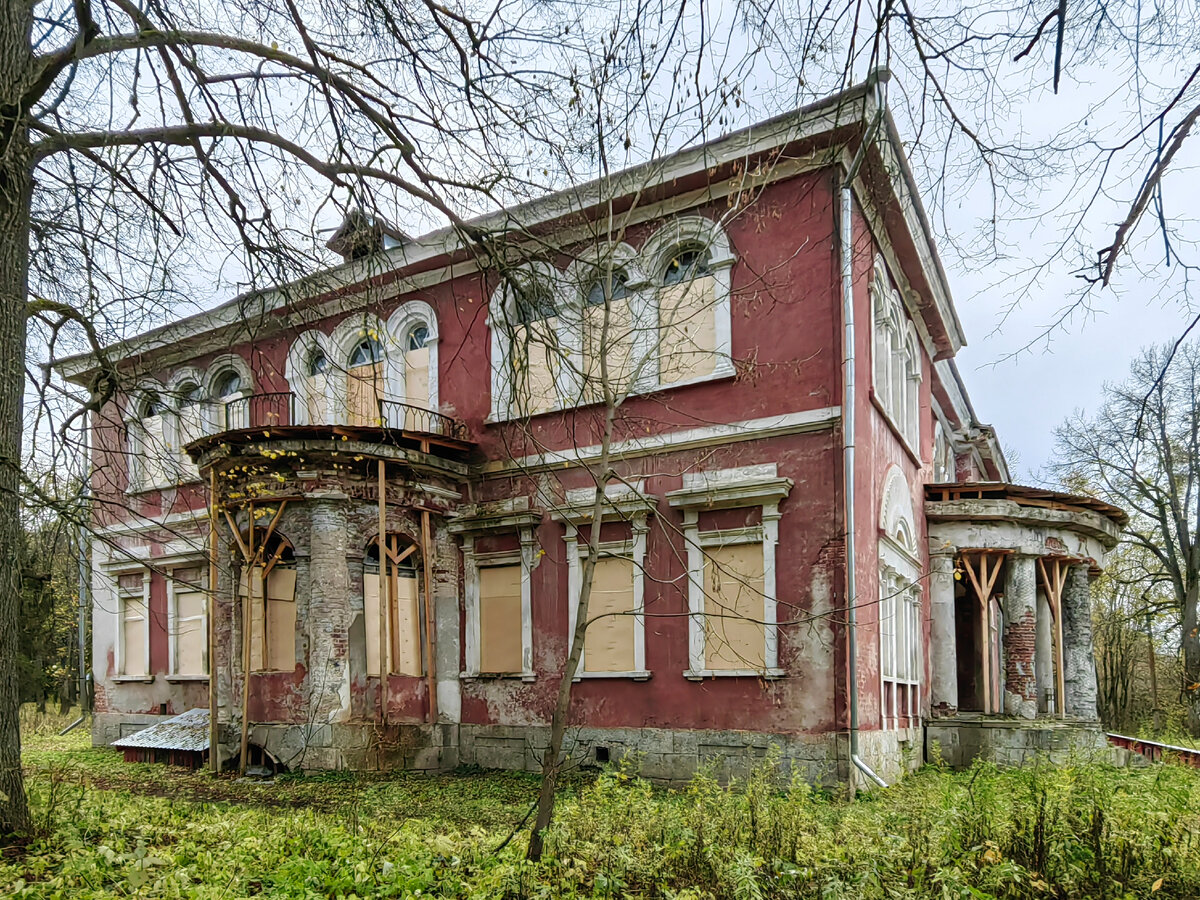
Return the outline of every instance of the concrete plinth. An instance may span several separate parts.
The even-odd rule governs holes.
[[[1111,754],[1105,735],[1099,724],[1091,721],[1041,719],[1032,721],[1008,717],[960,716],[930,721],[926,731],[927,753],[932,760],[935,749],[943,761],[954,768],[966,768],[978,757],[1001,765],[1018,766],[1031,762],[1038,757],[1044,757],[1055,763],[1063,764],[1075,759],[1109,759]]]

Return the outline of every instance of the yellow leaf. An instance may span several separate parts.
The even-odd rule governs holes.
[[[1162,888],[1163,882],[1163,878],[1159,877],[1153,884],[1151,888],[1151,893],[1156,892]]]

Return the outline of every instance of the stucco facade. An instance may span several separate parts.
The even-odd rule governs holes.
[[[995,435],[977,421],[952,361],[964,338],[890,119],[849,184],[845,168],[877,112],[869,86],[640,169],[604,186],[610,203],[583,204],[593,185],[519,210],[527,225],[561,248],[513,273],[496,272],[447,232],[350,259],[311,284],[252,296],[112,348],[128,383],[93,416],[95,741],[105,744],[162,716],[213,704],[228,759],[241,741],[288,768],[536,766],[570,642],[598,475],[602,474],[600,600],[614,612],[592,625],[571,705],[571,754],[597,762],[636,752],[647,775],[680,779],[714,756],[736,775],[775,746],[798,771],[825,783],[857,779],[850,746],[885,779],[923,760],[930,717],[964,722],[957,677],[976,663],[953,620],[964,550],[996,547],[1018,554],[1006,568],[1001,704],[980,715],[1095,717],[1090,635],[1079,616],[1088,569],[1101,564],[1120,512],[1065,507],[1043,522],[1019,498],[998,511],[977,501],[927,500],[927,485],[1007,482]],[[611,433],[611,473],[598,473],[605,408],[589,390],[589,330],[600,307],[629,322],[629,344],[607,344],[607,362],[634,360]],[[1061,656],[1041,652],[1036,557],[1071,559]],[[605,251],[606,281],[577,277],[590,249],[617,216],[621,242]],[[1045,706],[1046,662],[1066,668],[1067,702]],[[839,265],[842,187],[851,190],[850,268]],[[82,357],[58,363],[68,380],[94,385],[96,360]],[[537,369],[535,327],[549,323],[559,357]],[[855,375],[853,455],[844,422],[847,358]],[[853,513],[855,596],[847,597],[847,511]],[[550,297],[532,312],[520,285],[535,277]],[[857,323],[853,347],[844,342],[847,309]]]

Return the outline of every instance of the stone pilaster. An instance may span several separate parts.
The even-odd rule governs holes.
[[[310,551],[309,566],[310,594],[306,626],[308,633],[308,658],[309,714],[312,721],[319,724],[335,721],[350,714],[350,676],[348,637],[352,614],[349,601],[349,575],[347,557],[347,524],[344,494],[332,494],[306,501],[310,515]]]
[[[1004,711],[1006,715],[1031,719],[1037,716],[1036,639],[1037,585],[1035,563],[1033,557],[1014,555],[1007,560],[1007,573],[1003,603],[1004,616],[1002,642],[1005,679],[1004,686]]]
[[[1097,701],[1097,687],[1090,608],[1090,580],[1087,564],[1071,565],[1063,594],[1062,602],[1063,610],[1065,697],[1065,711],[1067,715],[1089,720],[1098,720]]]
[[[931,675],[930,690],[931,711],[933,716],[952,716],[957,712],[958,692],[955,616],[955,585],[953,556],[943,553],[930,556],[932,570],[930,580],[931,608],[931,622],[929,651]]]

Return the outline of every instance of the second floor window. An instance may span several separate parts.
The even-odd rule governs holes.
[[[367,336],[351,351],[347,368],[347,422],[352,425],[380,425],[380,402],[384,397],[384,363],[385,355],[382,343],[374,336]]]

